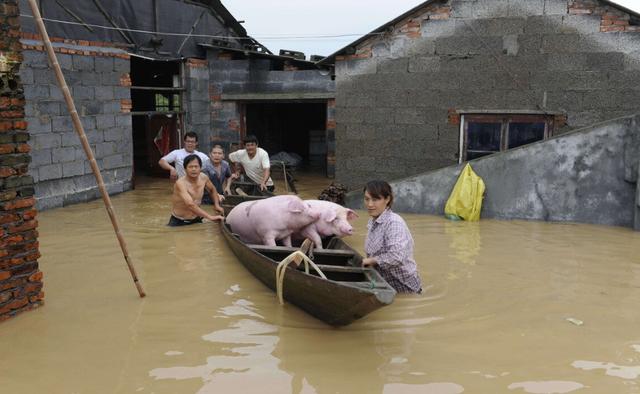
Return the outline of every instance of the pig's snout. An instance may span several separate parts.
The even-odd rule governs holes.
[[[348,235],[352,235],[353,233],[353,227],[349,225],[345,226],[341,226],[343,227],[339,230],[341,230],[342,234]]]

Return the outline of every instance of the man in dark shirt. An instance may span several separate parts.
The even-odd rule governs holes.
[[[228,162],[224,160],[224,151],[221,145],[214,145],[209,155],[210,161],[205,164],[202,171],[208,176],[216,189],[221,201],[224,200],[224,193],[229,191],[231,172],[230,167]],[[207,192],[203,198],[203,204],[212,204],[212,200]]]

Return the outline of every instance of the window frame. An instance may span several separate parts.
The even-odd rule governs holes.
[[[501,123],[500,136],[500,150],[494,153],[499,153],[509,150],[508,146],[509,136],[509,125],[512,123],[544,123],[545,127],[543,137],[541,141],[545,140],[553,136],[554,126],[554,114],[496,113],[461,113],[460,125],[459,164],[468,161],[467,157],[468,149],[468,127],[469,123]]]

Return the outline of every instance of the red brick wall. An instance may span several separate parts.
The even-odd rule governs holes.
[[[22,60],[17,1],[13,0],[4,0],[0,5],[0,171],[0,321],[6,320],[20,312],[33,309],[43,304],[42,275],[38,268],[38,239],[33,180],[27,173],[30,157],[29,135],[26,131],[27,124],[24,120],[24,111],[25,101],[18,72]]]
[[[598,15],[601,17],[600,30],[602,32],[636,32],[640,31],[640,26],[631,24],[630,19],[630,15],[609,5],[602,3],[597,0],[575,0],[570,1],[568,10],[569,14],[578,15]]]

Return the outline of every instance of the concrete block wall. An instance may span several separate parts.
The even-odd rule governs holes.
[[[209,93],[209,70],[207,61],[199,59],[188,59],[185,65],[185,89],[184,98],[186,114],[185,117],[185,130],[198,133],[199,141],[198,150],[208,153],[211,147],[211,103]]]
[[[283,70],[272,70],[272,60],[266,59],[233,59],[230,55],[214,50],[207,50],[207,56],[209,67],[209,73],[210,85],[212,140],[227,146],[231,143],[236,143],[240,141],[240,132],[243,126],[243,115],[240,103],[233,100],[223,100],[223,94],[311,93],[335,93],[335,84],[329,72],[318,70],[299,70],[291,66],[285,66]]]
[[[600,123],[546,140],[500,153],[470,161],[472,168],[485,181],[486,189],[480,218],[519,219],[588,223],[630,227],[640,230],[640,183],[638,177],[640,162],[640,114]],[[461,164],[390,182],[395,193],[394,211],[406,212],[444,215],[444,207],[464,164]],[[363,192],[356,191],[349,194],[346,199],[348,207],[363,208]]]
[[[242,86],[247,83],[250,62],[253,62],[254,66],[264,69],[268,67],[268,63],[249,60],[234,60],[229,56],[214,50],[207,50],[207,56],[209,67],[211,114],[211,131],[210,138],[212,142],[222,144],[228,150],[232,143],[239,143],[243,119],[242,108],[236,101],[222,101],[222,93],[236,92],[243,90]]]
[[[433,2],[391,27],[389,33],[366,40],[356,46],[353,55],[336,56],[336,179],[351,187],[358,187],[371,178],[395,179],[458,163],[460,125],[452,114],[462,110],[551,112],[563,114],[553,133],[558,134],[605,120],[637,112],[640,108],[640,89],[636,82],[640,76],[640,27],[633,24],[627,14],[596,0],[445,0]]]
[[[87,137],[92,148],[109,192],[116,193],[131,189],[133,164],[132,151],[130,80],[129,73],[130,68],[128,55],[121,50],[94,43],[84,43],[80,46],[57,41],[54,43],[58,59],[80,115]],[[37,203],[38,209],[47,209],[90,200],[100,197],[92,171],[73,126],[71,118],[41,43],[37,37],[23,33],[22,45],[24,52],[24,61],[20,70],[26,101],[25,113],[32,139],[33,157],[28,171],[35,181]]]
[[[19,14],[17,1],[5,0],[0,5],[0,197],[0,322],[26,311],[39,307],[44,304],[43,275],[39,268],[38,258],[40,258],[37,227],[37,213],[35,206],[33,178],[27,174],[30,155],[29,136],[25,119],[25,101],[23,88],[18,72],[22,60],[21,47],[19,41]]]

